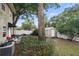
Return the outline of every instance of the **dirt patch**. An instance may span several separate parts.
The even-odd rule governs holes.
[[[15,51],[14,55],[17,56],[20,54],[21,48],[19,44],[15,44]]]

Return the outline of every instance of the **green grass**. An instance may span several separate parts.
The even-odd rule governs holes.
[[[39,41],[37,38],[29,36],[30,37],[26,37],[22,38],[22,40],[20,44],[18,45],[21,46],[17,49],[15,50],[20,51],[17,55],[24,56],[79,56],[79,42],[75,42],[67,40],[60,39],[54,38],[53,39],[47,38],[46,41]],[[18,47],[18,46],[17,45],[17,47]]]
[[[79,56],[79,42],[75,42],[66,40],[59,39],[55,39],[53,40],[54,42],[54,48],[55,46],[54,51],[54,55],[59,56]]]
[[[50,44],[43,40],[44,41],[41,41],[34,37],[28,36],[30,37],[23,37],[21,42],[20,45],[21,48],[20,49],[19,55],[24,56],[29,56],[27,55],[32,56],[51,56],[53,52],[52,49],[51,44]]]

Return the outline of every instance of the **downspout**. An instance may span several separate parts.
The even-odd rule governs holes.
[[[13,20],[12,18],[13,21],[13,25],[14,23],[15,17],[14,13],[12,13],[13,15]],[[13,28],[13,34],[15,34],[14,32],[15,30],[13,26]]]
[[[9,37],[11,37],[11,29],[9,27]]]

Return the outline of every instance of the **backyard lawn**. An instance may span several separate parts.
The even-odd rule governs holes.
[[[38,56],[45,56],[43,55],[48,56],[46,55],[51,56],[79,56],[79,42],[77,42],[66,40],[55,38],[47,38],[45,43],[45,41],[38,41],[37,38],[33,37],[28,37],[26,38],[22,38],[22,40],[20,44],[16,45],[16,48],[15,55],[21,55],[26,56],[24,55]],[[51,45],[48,44],[49,42],[50,44]]]
[[[52,39],[53,42],[54,40],[54,55],[61,56],[79,56],[79,42],[75,42],[67,40],[59,39]]]

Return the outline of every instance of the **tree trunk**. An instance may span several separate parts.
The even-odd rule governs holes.
[[[17,21],[19,16],[18,17],[14,15],[16,14],[13,13],[13,24],[15,25]],[[13,26],[13,34],[15,34],[14,31],[15,33],[15,28]]]
[[[14,24],[16,24],[18,20],[19,16],[15,16],[15,19]]]
[[[43,3],[39,3],[38,6],[38,32],[39,30],[38,35],[38,39],[41,40],[45,40],[45,27],[44,18],[44,14]]]

